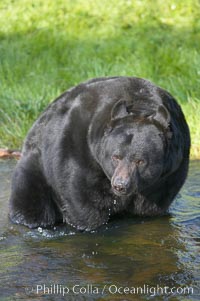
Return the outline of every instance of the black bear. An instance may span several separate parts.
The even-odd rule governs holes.
[[[63,222],[81,230],[90,230],[108,222],[110,216],[117,214],[129,214],[143,216],[151,216],[164,214],[182,186],[187,176],[190,145],[190,136],[188,127],[180,107],[172,96],[166,91],[144,79],[129,77],[109,77],[93,79],[68,90],[48,106],[29,131],[22,150],[22,156],[17,165],[13,175],[10,202],[10,217],[13,222],[24,224],[31,228],[40,226],[45,227],[51,226],[58,222]]]

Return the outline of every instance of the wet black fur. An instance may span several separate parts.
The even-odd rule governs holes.
[[[81,84],[67,91],[52,103],[48,107],[33,125],[28,134],[23,147],[22,156],[15,169],[12,181],[12,191],[10,199],[10,217],[13,222],[26,225],[31,228],[41,226],[51,226],[58,222],[65,222],[81,230],[91,230],[107,222],[110,216],[120,213],[149,216],[164,214],[182,186],[187,176],[189,156],[190,140],[189,130],[180,107],[171,95],[162,89],[143,79],[127,77],[115,77],[113,78],[97,78]],[[111,157],[115,151],[120,151],[128,167],[135,163],[131,177],[131,194],[119,196],[114,193],[111,186],[111,179],[116,168],[112,162]],[[145,166],[137,167],[135,162],[141,155],[145,160]]]

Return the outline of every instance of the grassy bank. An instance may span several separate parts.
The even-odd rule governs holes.
[[[136,76],[147,78],[171,92],[182,106],[191,130],[192,140],[192,147],[191,158],[200,157],[200,54],[199,50],[200,32],[200,5],[198,0],[190,0],[186,1],[178,0],[155,1],[147,0],[73,0],[59,0],[55,1],[45,0],[1,0],[0,5],[0,147],[20,148],[25,135],[28,129],[46,105],[67,88],[89,78],[101,76],[120,75]]]

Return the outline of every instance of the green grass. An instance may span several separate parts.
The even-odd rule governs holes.
[[[200,4],[198,0],[153,0],[72,0],[0,0],[0,147],[21,148],[23,140],[30,126],[47,104],[69,87],[93,77],[117,75],[137,76],[146,78],[161,86],[171,92],[180,103],[190,126],[192,139],[192,158],[200,156],[200,50]]]

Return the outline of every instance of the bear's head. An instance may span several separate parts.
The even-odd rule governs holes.
[[[156,108],[145,107],[144,105],[135,107],[129,106],[126,101],[120,100],[112,107],[111,118],[109,124],[104,132],[104,134],[101,145],[101,150],[98,155],[99,162],[107,177],[109,178],[113,192],[118,196],[129,196],[135,193],[141,192],[150,187],[159,179],[164,172],[167,149],[172,135],[170,127],[170,115],[167,109],[162,105],[160,105]]]

